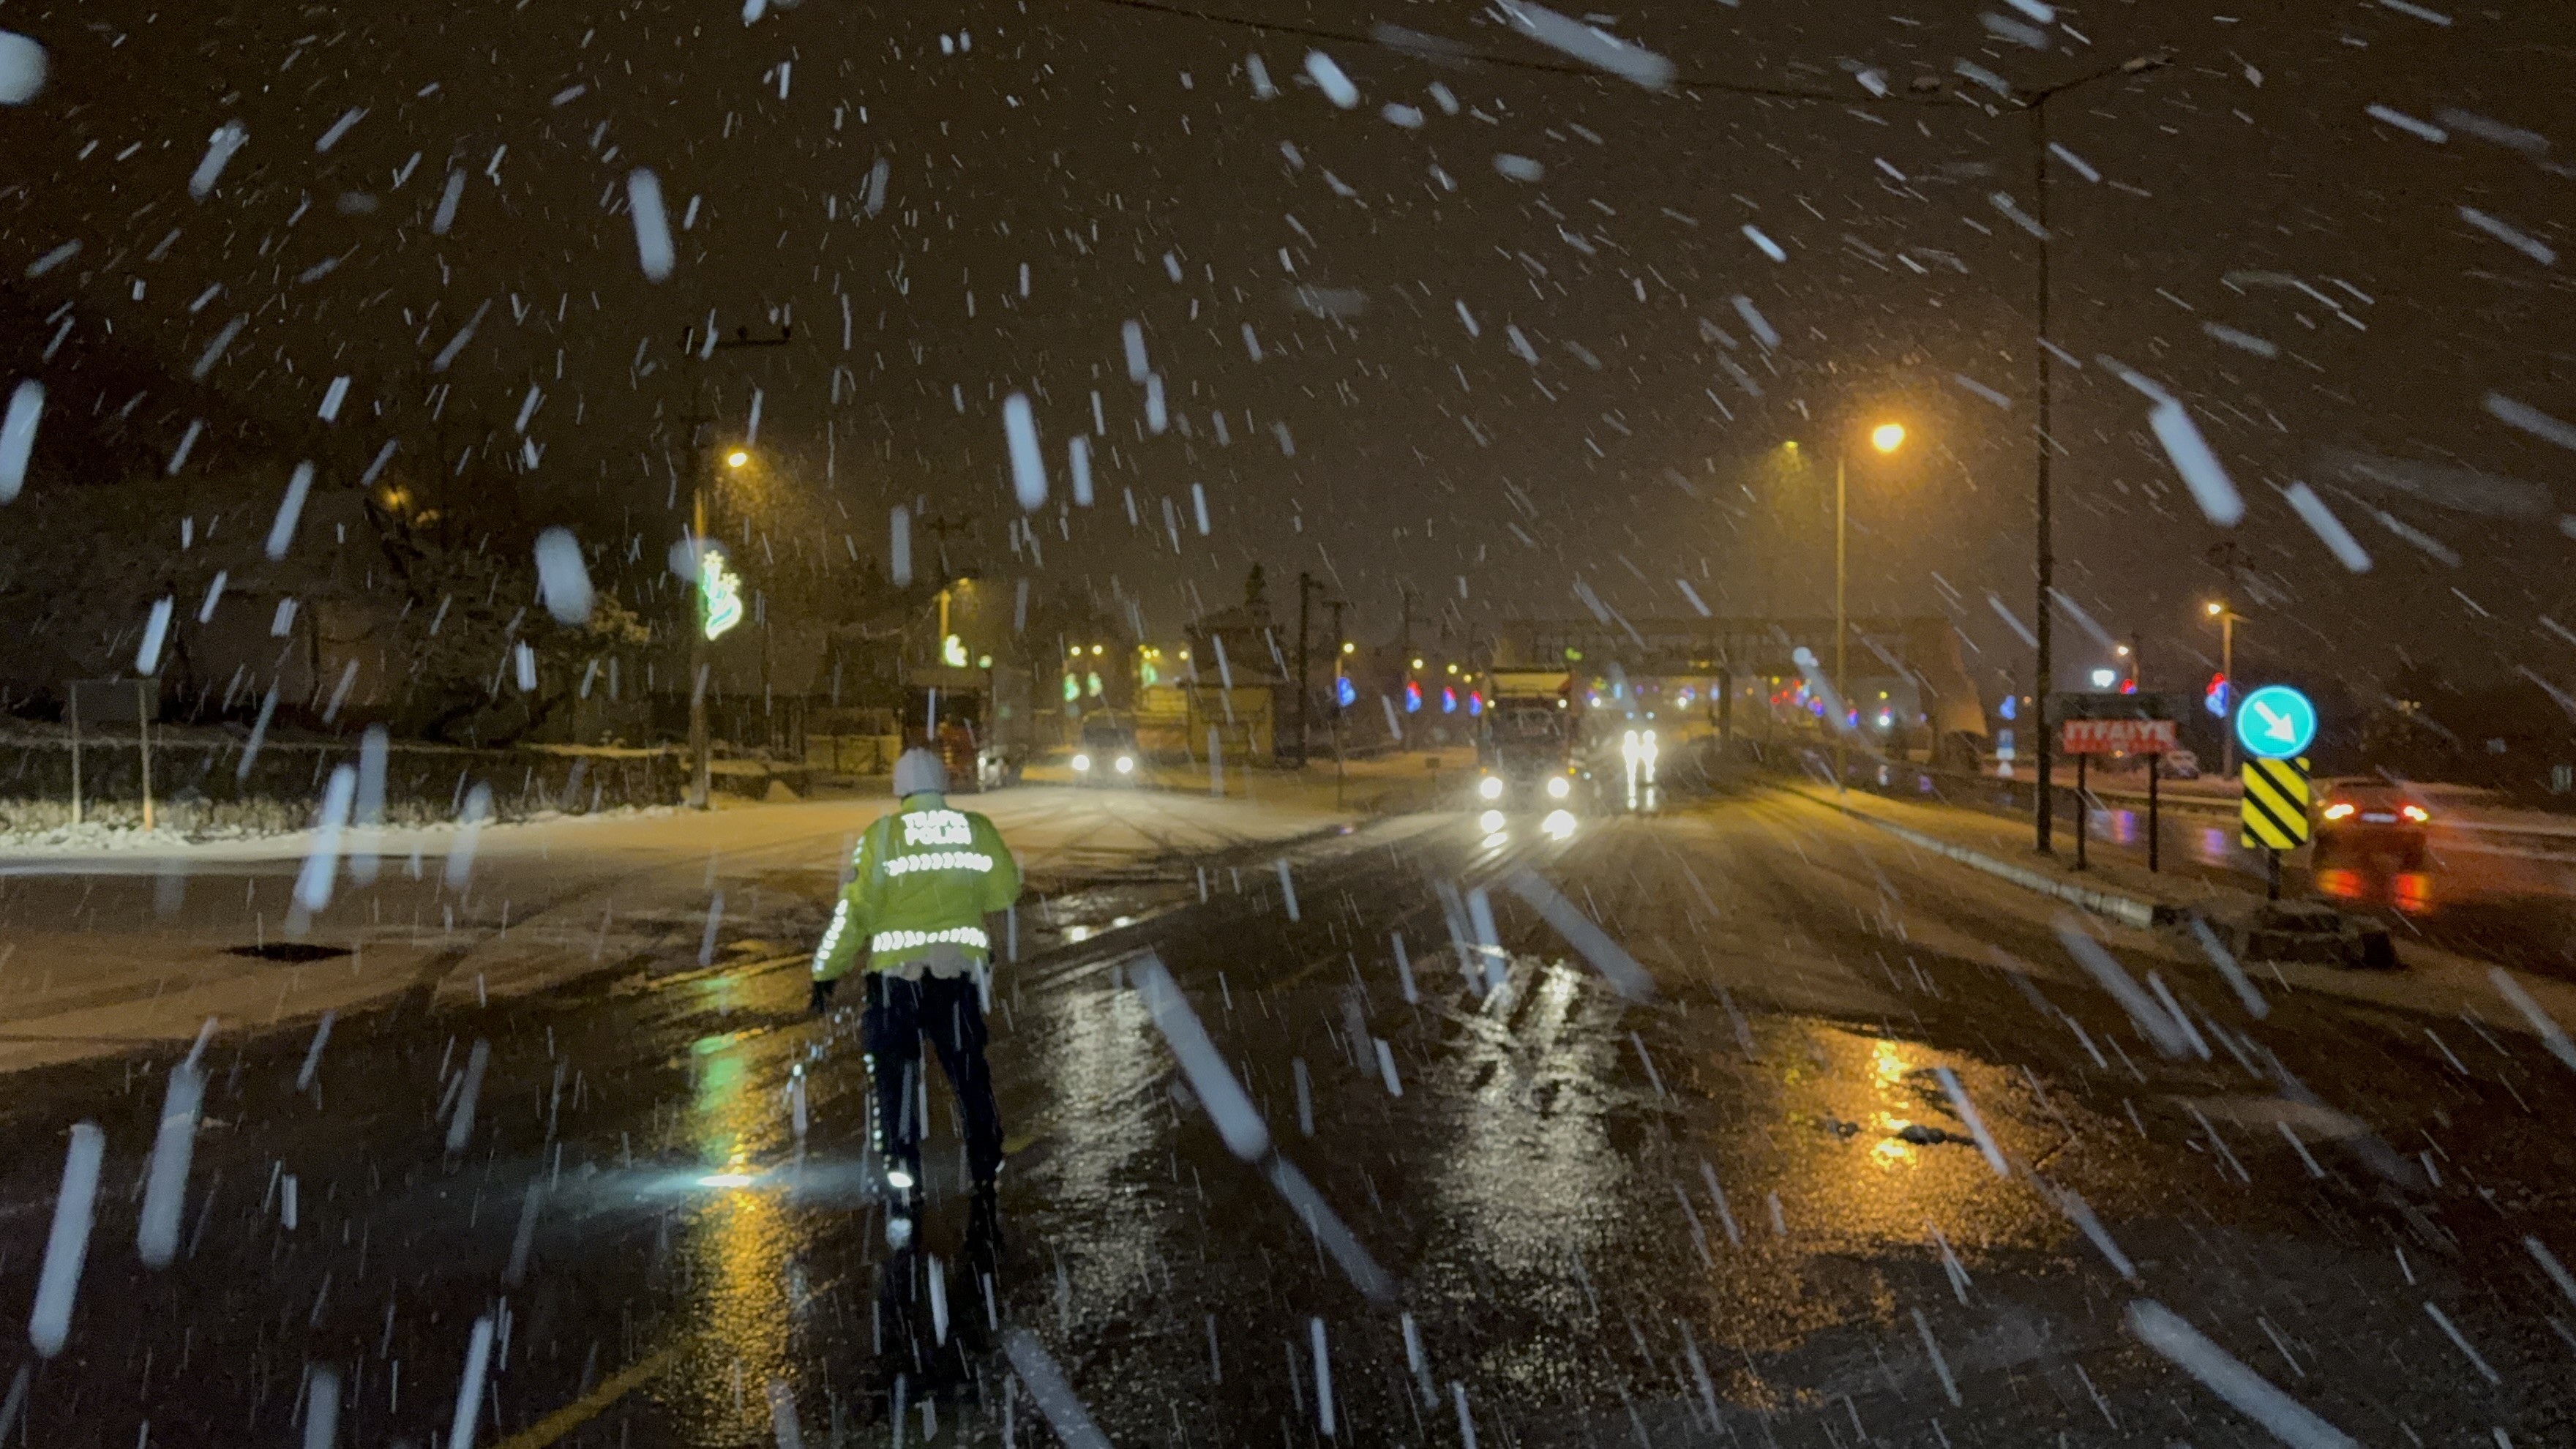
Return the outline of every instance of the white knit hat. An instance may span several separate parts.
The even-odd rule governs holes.
[[[940,755],[926,748],[917,747],[906,751],[898,760],[893,771],[893,793],[900,798],[922,793],[945,793],[949,784],[947,769]]]

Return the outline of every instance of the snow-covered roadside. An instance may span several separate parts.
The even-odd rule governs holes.
[[[298,860],[311,852],[315,833],[310,827],[287,830],[262,830],[241,826],[220,826],[187,832],[85,823],[38,831],[0,832],[0,874],[47,873],[76,869],[126,873],[162,862]],[[498,844],[517,834],[541,828],[628,823],[664,819],[683,812],[671,805],[655,805],[570,814],[549,810],[506,821],[486,822],[479,827],[486,842]],[[344,848],[363,849],[370,838],[379,856],[442,855],[461,827],[452,822],[348,831]]]

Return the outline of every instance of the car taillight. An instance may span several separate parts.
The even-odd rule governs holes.
[[[2327,807],[2323,813],[2327,820],[2340,820],[2351,816],[2356,809],[2351,803],[2339,802]]]
[[[2402,813],[2409,821],[2420,824],[2428,822],[2429,818],[2428,811],[2417,805],[2409,804],[2402,807]]]

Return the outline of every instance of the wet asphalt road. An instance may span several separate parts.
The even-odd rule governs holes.
[[[2260,1020],[2187,944],[2087,924],[2139,981],[2157,972],[2209,1050],[2168,1060],[2075,965],[2046,904],[1858,830],[1814,805],[1747,789],[1630,816],[1612,802],[1553,839],[1531,821],[1409,816],[1287,850],[1181,858],[1028,905],[1019,963],[997,989],[994,1058],[1012,1150],[1000,1261],[967,1259],[952,1108],[933,1087],[932,1218],[918,1252],[890,1256],[870,1199],[855,1023],[805,1019],[801,946],[822,922],[830,871],[784,858],[722,928],[714,963],[628,965],[512,1002],[428,991],[341,1014],[302,1093],[312,1022],[216,1036],[175,1264],[147,1270],[135,1252],[145,1161],[177,1049],[14,1074],[0,1115],[1,1434],[44,1445],[305,1443],[317,1369],[337,1378],[340,1444],[1049,1443],[1032,1344],[1115,1444],[2227,1445],[2271,1437],[2123,1326],[2132,1303],[2150,1298],[2362,1444],[2576,1443],[2576,1311],[2523,1241],[2576,1257],[2576,1077],[2503,1019],[2414,1016],[2266,974]],[[106,1130],[105,1172],[67,1348],[38,1361],[23,1337],[73,1120]],[[1267,1123],[1275,1152],[1249,1165],[1228,1151],[1132,984],[1150,946]],[[1534,870],[1652,977],[1654,1000],[1636,1004],[1502,881]],[[1441,885],[1488,889],[1499,955],[1455,947]],[[490,1320],[488,1371],[454,1439],[477,1319]],[[490,1043],[468,1128],[454,1131],[475,1042]],[[1994,1143],[1999,1175],[1938,1069],[1948,1068]],[[791,1074],[802,1067],[809,1131],[795,1134]]]

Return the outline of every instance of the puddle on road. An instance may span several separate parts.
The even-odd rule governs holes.
[[[2063,1221],[2039,1202],[2025,1183],[1997,1177],[1933,1071],[1949,1066],[2008,1160],[2042,1163],[2067,1142],[2017,1073],[1911,1042],[1814,1023],[1755,1023],[1763,1063],[1753,1069],[1777,1115],[1765,1152],[1743,1154],[1749,1189],[1778,1194],[1788,1234],[1803,1252],[1875,1252],[1899,1241],[1929,1246],[1928,1220],[1957,1243],[2049,1246],[2062,1237]],[[1760,1236],[1780,1237],[1765,1206]],[[2073,1109],[2071,1101],[2052,1098],[2061,1113]]]
[[[2032,1168],[2127,1216],[2167,1197],[2124,1150],[2135,1129],[2051,1086],[2044,1106],[2021,1071],[1915,1041],[1807,1018],[1755,1017],[1750,1024],[1759,1061],[1747,1062],[1722,1015],[1693,1016],[1683,1060],[1667,1038],[1652,1048],[1667,1075],[1699,1079],[1669,1103],[1644,1083],[1618,1012],[1559,963],[1532,971],[1504,1035],[1479,1031],[1452,1039],[1442,1085],[1425,1093],[1446,1106],[1423,1183],[1437,1226],[1425,1239],[1447,1293],[1477,1282],[1480,1372],[1575,1393],[1586,1374],[1561,1362],[1566,1337],[1620,1329],[1603,1285],[1652,1283],[1718,1357],[1742,1366],[1814,1349],[1828,1330],[1911,1331],[1903,1306],[1927,1291],[1946,1294],[1936,1228],[1969,1274],[2027,1275],[2032,1261],[2092,1254],[2077,1230],[2032,1184]],[[1934,1071],[1951,1068],[2015,1174],[1997,1177]],[[1776,1388],[1748,1367],[1727,1374],[1726,1397],[1746,1405],[1777,1401]],[[1685,1099],[1693,1120],[1650,1120]]]
[[[1196,887],[1188,880],[1161,882],[1117,882],[1084,888],[1049,897],[1020,911],[1021,949],[1024,959],[1062,945],[1077,945],[1096,937],[1198,902]]]
[[[1736,1061],[1742,1124],[1701,1131],[1683,1150],[1706,1149],[1745,1237],[1740,1252],[1713,1240],[1704,1331],[1730,1349],[1758,1355],[1787,1354],[1826,1329],[1858,1325],[1895,1330],[1904,1324],[1889,1266],[1915,1265],[1940,1282],[1940,1233],[1968,1273],[2026,1274],[2032,1258],[2091,1254],[2078,1231],[2034,1186],[2033,1170],[2127,1216],[2165,1198],[2165,1187],[2142,1173],[2133,1153],[2086,1152],[2086,1141],[2126,1144],[2132,1124],[2090,1110],[2070,1092],[2051,1088],[2044,1104],[2022,1071],[1916,1041],[1819,1021],[1774,1018],[1752,1022],[1759,1062]],[[1998,1177],[1935,1071],[1949,1067],[2014,1174]],[[1765,1391],[1748,1381],[1737,1388],[1759,1402]]]

